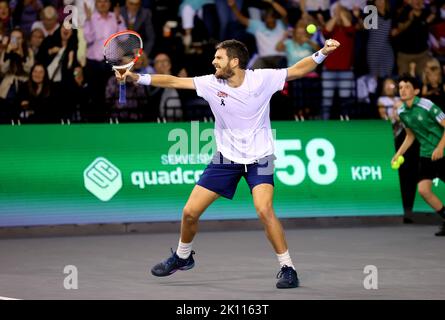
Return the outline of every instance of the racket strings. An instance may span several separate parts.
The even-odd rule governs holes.
[[[122,34],[110,40],[107,45],[104,49],[105,60],[109,63],[114,66],[122,66],[127,64],[131,62],[138,56],[141,46],[140,39],[136,35],[128,34]]]

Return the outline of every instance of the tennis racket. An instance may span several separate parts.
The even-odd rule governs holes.
[[[122,75],[128,70],[132,68],[142,54],[143,46],[142,39],[138,33],[130,30],[126,30],[114,34],[109,37],[104,44],[104,55],[105,61],[111,65],[114,71],[118,71]],[[119,84],[119,104],[126,104],[126,84],[124,79]]]

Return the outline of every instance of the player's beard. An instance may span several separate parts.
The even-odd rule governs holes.
[[[215,77],[219,79],[227,80],[228,79],[235,75],[235,71],[234,73],[233,68],[232,70],[228,64],[227,66],[221,69],[219,73],[215,73]]]

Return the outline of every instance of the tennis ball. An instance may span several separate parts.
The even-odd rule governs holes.
[[[313,24],[309,24],[308,26],[307,24],[306,31],[310,34],[311,34],[315,33],[317,29],[315,25]]]
[[[391,168],[395,170],[399,169],[400,165],[398,162],[399,161],[396,161],[391,164]]]
[[[405,161],[404,156],[403,157],[402,155],[398,157],[397,162],[400,164],[398,165],[402,165],[404,162]]]

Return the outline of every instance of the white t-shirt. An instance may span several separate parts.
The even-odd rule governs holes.
[[[287,75],[287,69],[258,69],[254,70],[246,70],[244,81],[240,87],[233,88],[228,85],[226,80],[217,79],[214,75],[195,77],[194,82],[198,96],[202,97],[208,102],[215,117],[215,136],[217,148],[225,157],[232,161],[243,164],[249,164],[274,153],[273,140],[269,116],[270,110],[270,99],[275,92],[283,89]]]

